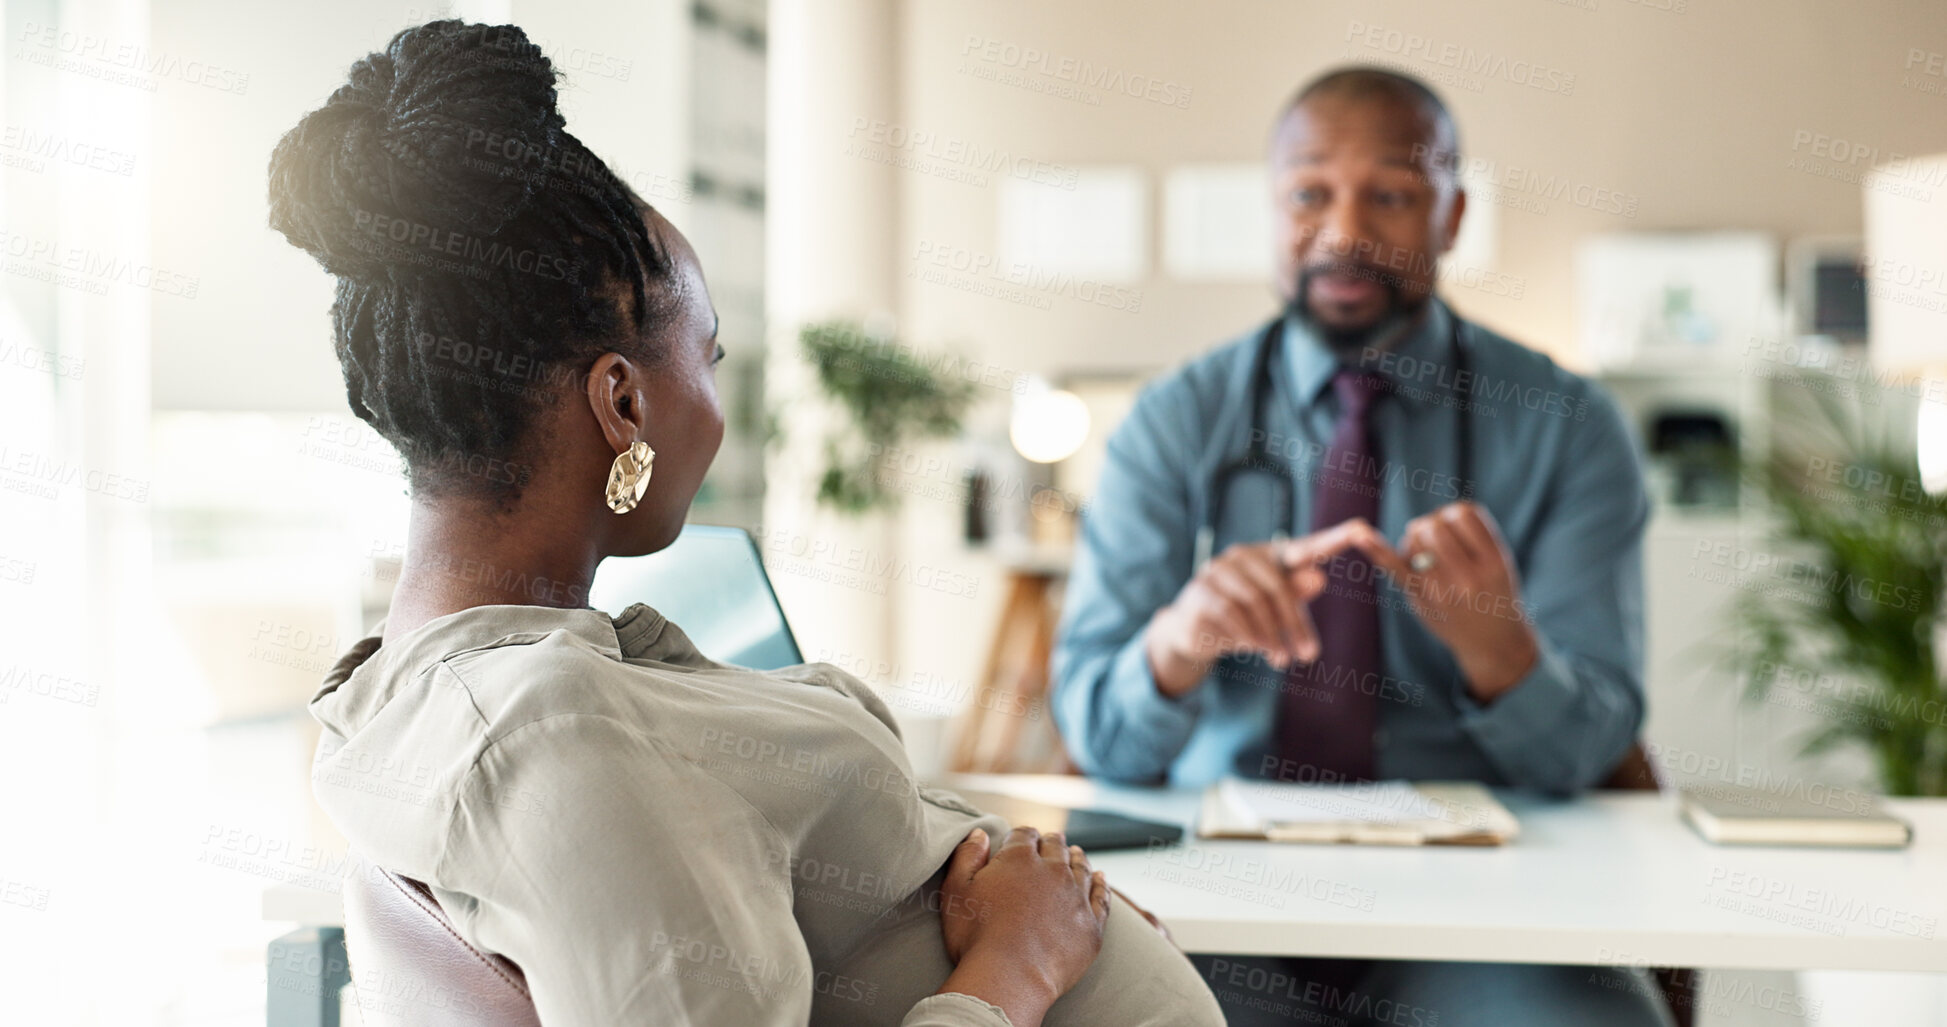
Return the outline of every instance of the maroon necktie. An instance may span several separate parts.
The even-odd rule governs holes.
[[[1320,657],[1308,665],[1293,666],[1285,675],[1276,740],[1288,771],[1280,776],[1301,780],[1371,780],[1375,773],[1374,741],[1380,661],[1376,568],[1361,552],[1340,553],[1327,566],[1327,587],[1308,607],[1320,640]],[[1355,517],[1378,523],[1381,476],[1380,457],[1370,437],[1368,414],[1373,399],[1390,390],[1390,382],[1376,373],[1341,367],[1332,381],[1341,409],[1333,440],[1317,472],[1311,528],[1314,533]]]

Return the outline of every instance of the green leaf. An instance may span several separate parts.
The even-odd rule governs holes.
[[[960,431],[963,417],[975,397],[975,385],[949,372],[959,362],[947,354],[930,361],[894,340],[873,338],[859,324],[843,321],[827,321],[804,326],[799,333],[803,352],[814,369],[821,391],[843,411],[842,424],[825,439],[826,465],[819,478],[818,501],[851,514],[895,506],[900,493],[885,483],[883,456],[922,438],[951,437]]]

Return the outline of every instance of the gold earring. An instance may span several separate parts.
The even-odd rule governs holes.
[[[606,489],[606,499],[610,508],[617,514],[625,514],[634,509],[646,491],[650,479],[655,453],[645,442],[636,441],[628,449],[617,455],[612,465]]]

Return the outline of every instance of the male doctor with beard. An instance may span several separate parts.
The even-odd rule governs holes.
[[[1271,145],[1281,315],[1149,382],[1112,438],[1079,546],[1054,657],[1054,714],[1070,753],[1088,774],[1116,781],[1201,786],[1228,775],[1298,782],[1422,779],[1468,780],[1572,794],[1606,780],[1629,750],[1644,719],[1641,541],[1649,510],[1632,436],[1606,393],[1537,352],[1460,318],[1434,295],[1438,259],[1451,248],[1466,210],[1456,128],[1442,101],[1420,81],[1388,71],[1354,67],[1327,72],[1301,89],[1276,118]],[[1371,1018],[1380,1023],[1496,1024],[1657,1025],[1669,1016],[1644,972],[1625,968],[1225,957],[1197,959],[1235,1024]]]

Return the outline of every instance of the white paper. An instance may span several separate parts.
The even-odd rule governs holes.
[[[1239,822],[1263,825],[1310,823],[1357,823],[1386,825],[1449,819],[1445,808],[1416,789],[1411,783],[1400,781],[1334,785],[1302,785],[1229,778],[1219,783],[1220,793],[1227,809]]]

